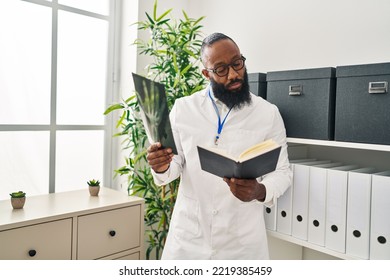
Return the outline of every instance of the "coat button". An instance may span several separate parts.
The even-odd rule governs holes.
[[[218,214],[218,210],[213,210],[212,213],[213,215],[217,215]]]

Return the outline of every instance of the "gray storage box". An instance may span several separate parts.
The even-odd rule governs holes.
[[[390,144],[390,96],[389,92],[390,76],[390,63],[373,64],[342,66],[337,66],[336,71],[337,84],[336,93],[336,101],[335,140],[342,141],[379,144]]]
[[[250,90],[253,93],[258,96],[260,96],[265,99],[266,99],[266,92],[267,88],[266,75],[265,73],[248,73],[248,79]]]
[[[334,140],[335,90],[335,68],[329,67],[322,68],[295,70],[267,72],[267,100],[278,107],[284,121],[286,129],[287,137],[329,140]]]

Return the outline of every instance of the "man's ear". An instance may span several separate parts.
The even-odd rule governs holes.
[[[209,77],[210,72],[205,69],[202,69],[202,74],[203,74],[205,78],[210,79],[210,75]]]

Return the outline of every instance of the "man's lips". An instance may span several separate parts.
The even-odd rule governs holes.
[[[238,81],[234,82],[228,85],[228,89],[231,90],[236,90],[240,88],[241,88],[242,84],[242,81]]]

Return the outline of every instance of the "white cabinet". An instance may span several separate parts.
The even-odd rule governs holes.
[[[142,198],[129,196],[124,193],[107,188],[101,188],[99,196],[95,197],[90,196],[87,188],[83,190],[28,197],[23,209],[13,210],[9,200],[0,201],[0,259],[55,259],[59,260],[82,259],[144,259],[144,228],[143,224],[144,202]]]
[[[323,160],[329,160],[333,162],[340,162],[347,165],[356,165],[362,168],[368,167],[373,169],[378,172],[390,170],[390,145],[383,145],[356,143],[304,139],[296,138],[288,138],[289,152],[290,159],[309,158]],[[273,230],[268,230],[270,255],[271,259],[359,259],[345,253],[340,253],[325,247],[314,244],[307,241],[296,238],[290,235],[281,233]]]

